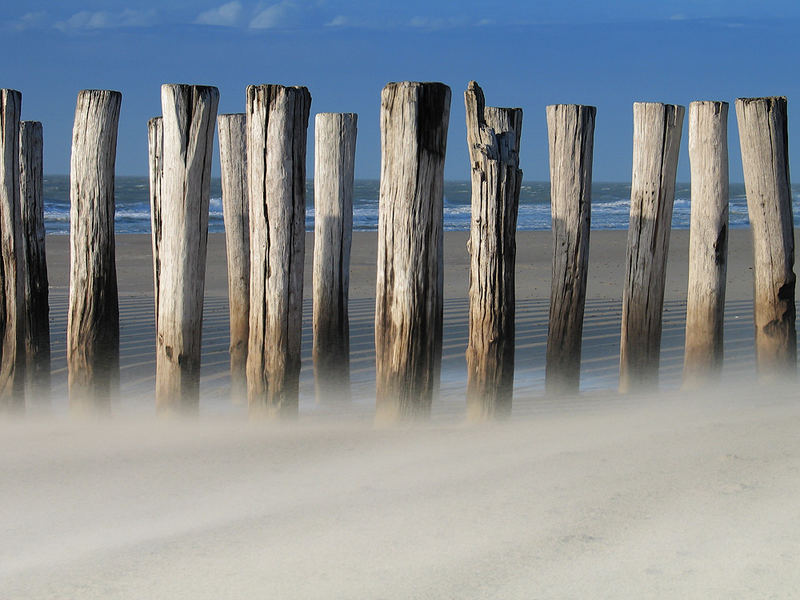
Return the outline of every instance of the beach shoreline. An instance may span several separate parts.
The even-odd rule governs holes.
[[[627,230],[597,230],[591,232],[587,289],[587,299],[621,300],[627,241]],[[517,235],[516,280],[516,299],[548,299],[550,292],[552,253],[552,234],[548,231],[519,231]],[[117,234],[116,239],[116,257],[118,286],[120,295],[153,295],[151,237],[147,234]],[[350,279],[350,299],[375,298],[376,260],[378,233],[374,232],[353,232]],[[729,238],[727,298],[733,300],[752,300],[752,243],[750,230],[732,229]],[[467,298],[469,283],[469,257],[466,247],[469,232],[444,232],[444,299]],[[688,262],[689,230],[672,230],[664,300],[685,300],[688,283]],[[209,233],[208,240],[205,295],[216,298],[227,296],[227,272],[224,233]],[[69,279],[69,237],[60,235],[47,235],[47,242],[49,286],[55,290],[67,290]],[[311,298],[312,283],[313,233],[306,233],[304,297]]]

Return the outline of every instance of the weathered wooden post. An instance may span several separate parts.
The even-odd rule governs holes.
[[[723,332],[727,263],[728,217],[729,189],[727,131],[728,103],[710,102],[691,102],[689,110],[689,152],[691,167],[691,205],[689,271],[683,380],[687,389],[719,380],[723,361]]]
[[[70,190],[71,207],[70,214],[70,285],[67,339],[67,355],[70,404],[76,408],[109,410],[111,396],[117,390],[119,379],[119,317],[115,255],[114,219],[115,213],[114,180],[117,132],[122,96],[119,92],[104,90],[83,90],[78,95],[72,143]]]
[[[46,258],[43,195],[43,146],[42,123],[33,121],[22,121],[20,125],[20,195],[21,203],[22,243],[24,250],[24,281],[26,372],[26,392],[29,399],[49,400],[51,375],[50,368],[49,292]]]
[[[217,87],[173,84],[164,84],[161,89],[163,124],[163,176],[161,190],[161,227],[156,366],[156,405],[160,412],[197,412],[199,404],[200,359],[203,301],[205,274],[212,149],[219,94]]]
[[[510,415],[513,392],[515,337],[515,277],[516,227],[522,172],[519,168],[519,153],[522,125],[522,109],[486,107],[483,92],[476,82],[471,81],[465,94],[467,137],[471,166],[471,228],[468,246],[470,254],[469,317],[469,336],[466,354],[468,374],[467,389],[467,411],[469,419],[478,420]]]
[[[313,277],[313,353],[316,397],[317,401],[350,399],[349,323],[348,314],[350,255],[352,235],[354,162],[357,131],[357,115],[352,113],[319,113],[315,119],[315,162],[314,195],[315,223]]]
[[[546,390],[548,394],[573,394],[579,391],[583,325],[589,249],[594,126],[596,114],[596,107],[577,105],[551,105],[546,108],[549,142],[551,185],[551,206],[553,241],[553,260],[546,362]]]
[[[625,392],[657,385],[661,343],[663,297],[674,199],[675,179],[685,107],[658,103],[634,103],[634,131],[630,218],[623,297],[620,355],[620,391]]]
[[[279,85],[252,85],[247,87],[247,156],[250,209],[250,315],[247,366],[248,403],[251,416],[279,417],[296,415],[298,411],[305,237],[305,180],[306,136],[311,97],[306,87],[286,87]]]
[[[161,268],[160,250],[162,234],[161,193],[162,180],[164,175],[163,154],[163,117],[154,117],[148,121],[149,173],[150,206],[151,210],[151,232],[154,285],[154,295],[155,323],[158,324],[159,279]]]
[[[400,82],[387,84],[381,93],[381,143],[382,151],[379,214],[375,328],[377,419],[387,421],[429,415],[434,394],[438,391],[441,364],[443,312],[443,177],[451,94],[449,86],[439,83]]]
[[[746,193],[754,247],[754,310],[757,372],[761,381],[783,376],[794,376],[796,369],[796,326],[793,217],[788,158],[787,102],[785,97],[741,98],[736,100],[736,106]]]
[[[237,403],[244,403],[247,397],[246,367],[249,332],[249,282],[250,274],[249,207],[247,185],[246,126],[246,114],[220,114],[217,120],[220,158],[223,212],[225,223],[229,302],[231,399]]]
[[[15,90],[0,89],[0,232],[2,260],[2,275],[0,309],[0,388],[0,408],[9,411],[20,411],[24,409],[25,356],[24,333],[23,252],[20,201],[19,138],[20,133],[21,93]]]

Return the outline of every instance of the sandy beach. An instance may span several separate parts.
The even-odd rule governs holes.
[[[150,236],[144,235],[121,235],[117,237],[117,267],[121,314],[121,389],[123,401],[115,403],[115,411],[139,410],[152,413],[155,365]],[[623,231],[592,231],[582,364],[582,390],[606,391],[617,389],[620,318],[627,233]],[[550,231],[519,232],[517,243],[517,320],[515,393],[520,407],[543,394],[544,368],[551,272],[552,244]],[[445,322],[441,400],[435,410],[460,412],[466,383],[467,305],[469,262],[466,231],[445,233]],[[229,391],[228,364],[227,272],[224,234],[210,234],[209,238],[204,318],[201,410],[215,413],[233,410],[226,400]],[[374,404],[374,340],[373,333],[377,232],[355,232],[351,262],[351,361],[353,392],[358,408],[369,412]],[[731,230],[726,317],[726,371],[733,376],[747,378],[754,374],[752,316],[752,249],[749,230]],[[688,230],[677,230],[672,233],[665,294],[664,329],[662,343],[662,388],[673,389],[679,384],[682,368],[686,289],[688,277]],[[47,242],[50,283],[55,407],[65,407],[66,379],[65,342],[67,297],[69,273],[67,236],[49,236]],[[311,265],[314,235],[308,234],[305,270],[305,308],[301,386],[301,411],[312,412],[327,409],[316,404],[313,395],[313,366],[311,362]]]
[[[800,491],[800,408],[795,387],[758,388],[754,382],[750,231],[733,229],[730,236],[724,382],[720,388],[693,396],[680,392],[687,269],[688,231],[673,231],[667,277],[660,393],[645,397],[616,395],[620,307],[627,232],[592,232],[580,396],[558,401],[543,397],[551,250],[550,232],[521,232],[517,240],[517,347],[514,415],[508,423],[469,425],[464,422],[467,269],[466,232],[445,235],[445,330],[441,393],[429,424],[377,430],[373,425],[374,389],[373,319],[376,233],[354,234],[351,283],[352,372],[354,401],[346,406],[314,403],[312,380],[310,306],[306,300],[299,421],[289,424],[247,423],[244,408],[228,402],[227,310],[224,236],[209,235],[200,418],[187,423],[153,418],[154,339],[149,236],[117,236],[117,260],[121,313],[121,391],[109,418],[81,422],[66,415],[65,329],[68,276],[68,237],[49,236],[54,387],[51,405],[33,402],[27,417],[0,421],[0,598],[550,598],[661,597],[718,598],[791,597],[800,584],[797,566],[800,531],[794,499]],[[306,256],[306,299],[310,298],[310,244]]]

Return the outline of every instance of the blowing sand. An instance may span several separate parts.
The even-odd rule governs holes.
[[[200,418],[186,423],[153,419],[154,336],[149,237],[119,236],[118,268],[121,296],[121,393],[110,418],[85,422],[66,417],[64,344],[66,320],[67,238],[48,238],[55,373],[51,408],[33,402],[28,417],[0,422],[0,598],[530,598],[677,597],[710,598],[792,597],[800,585],[800,521],[796,507],[800,484],[800,408],[795,387],[758,388],[753,382],[752,266],[748,231],[731,232],[724,386],[699,396],[678,392],[682,363],[688,233],[679,231],[672,236],[662,350],[662,393],[647,398],[615,394],[625,232],[593,232],[580,396],[558,402],[542,397],[551,251],[549,233],[521,233],[518,240],[517,369],[514,416],[509,422],[477,426],[464,424],[467,262],[464,233],[446,235],[445,326],[442,392],[429,425],[383,429],[373,428],[374,382],[374,232],[354,236],[351,317],[354,402],[345,407],[314,403],[310,361],[310,310],[306,310],[300,420],[289,424],[247,423],[244,408],[228,403],[224,238],[210,235]]]

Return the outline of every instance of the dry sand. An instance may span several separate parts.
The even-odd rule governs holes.
[[[227,319],[224,238],[210,235],[200,419],[189,422],[162,422],[153,418],[154,335],[149,237],[119,236],[118,261],[122,317],[122,393],[111,418],[81,422],[66,417],[64,342],[66,320],[67,238],[49,238],[55,378],[51,410],[33,405],[28,416],[0,424],[0,598],[603,598],[607,597],[790,598],[800,586],[800,523],[795,503],[800,489],[800,408],[795,387],[761,388],[754,384],[749,232],[732,231],[726,323],[726,386],[698,396],[678,393],[682,356],[688,234],[673,232],[662,351],[662,393],[651,398],[615,395],[625,232],[593,232],[580,397],[557,402],[542,397],[551,249],[549,233],[521,233],[518,240],[517,374],[514,417],[507,423],[473,426],[464,424],[467,259],[463,232],[446,235],[445,332],[442,393],[429,425],[384,430],[372,427],[374,368],[372,330],[375,233],[355,235],[351,310],[354,402],[345,407],[315,404],[310,373],[310,329],[306,310],[300,420],[291,424],[246,423],[243,409],[227,402]]]

